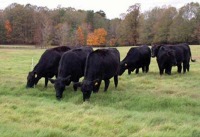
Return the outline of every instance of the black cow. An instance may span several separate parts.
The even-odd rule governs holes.
[[[26,87],[29,88],[31,88],[35,86],[33,85],[37,85],[38,81],[43,77],[45,78],[45,87],[47,87],[48,82],[48,78],[52,78],[53,76],[57,76],[58,70],[59,62],[63,53],[69,50],[70,50],[70,48],[66,46],[59,46],[54,48],[48,49],[44,52],[40,58],[39,62],[37,64],[34,68],[33,71],[29,72],[27,78],[27,83]]]
[[[185,74],[186,70],[189,71],[190,67],[190,60],[193,62],[197,61],[193,59],[192,60],[192,56],[190,48],[188,44],[185,43],[179,44],[178,43],[177,47],[181,47],[183,51],[184,60],[183,61],[183,71]],[[181,73],[182,67],[180,64],[178,67],[179,68],[178,72]],[[175,50],[177,49],[173,46],[170,47]]]
[[[142,71],[147,73],[149,71],[149,67],[151,60],[151,51],[149,47],[145,45],[142,46],[134,48],[131,48],[128,52],[125,58],[121,61],[120,66],[120,70],[119,75],[122,75],[126,69],[128,69],[128,73],[130,76],[132,70],[133,72],[136,68],[136,72],[134,73],[138,74],[139,72],[139,68],[142,68]]]
[[[54,87],[56,91],[56,95],[57,99],[61,99],[62,97],[63,91],[65,90],[65,86],[68,86],[71,82],[71,81],[75,82],[79,82],[79,78],[81,78],[84,74],[85,65],[86,59],[89,53],[90,53],[93,51],[92,47],[83,47],[81,48],[73,49],[64,53],[60,61],[59,66],[58,72],[58,76],[56,80],[50,79],[49,79],[54,85]],[[73,87],[76,92],[77,88],[77,87],[74,85]]]
[[[163,46],[159,48],[157,55],[157,61],[160,73],[160,75],[162,75],[165,69],[165,73],[169,75],[171,75],[171,71],[172,67],[173,66],[177,64],[175,53],[176,52],[172,49],[166,46]]]
[[[99,49],[90,53],[87,59],[87,61],[84,76],[84,81],[83,79],[82,83],[78,83],[79,86],[81,86],[81,90],[83,94],[83,101],[88,100],[89,100],[92,91],[94,92],[98,92],[102,80],[104,80],[105,84],[104,92],[105,91],[107,91],[110,81],[109,79],[113,77],[114,77],[115,88],[118,84],[118,76],[120,61],[120,55],[119,51],[115,48],[110,48],[108,49]]]
[[[178,66],[177,72],[180,73],[181,73],[182,69],[182,63],[183,65],[183,73],[185,73],[187,69],[188,72],[190,67],[189,61],[190,63],[190,58],[192,62],[194,62],[196,61],[192,59],[191,51],[189,45],[185,43],[180,43],[182,44],[170,45],[156,45],[152,46],[152,57],[157,57],[158,52],[159,48],[163,46],[167,46],[172,49],[175,50],[176,59],[177,61],[177,68]]]

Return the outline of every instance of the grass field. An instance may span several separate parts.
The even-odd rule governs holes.
[[[45,49],[0,49],[0,136],[3,137],[90,137],[130,137],[134,136],[139,137],[200,137],[200,46],[191,46],[192,53],[197,62],[191,64],[190,72],[183,74],[178,74],[174,66],[171,76],[166,75],[160,76],[155,58],[153,58],[150,67],[150,72],[146,74],[141,73],[128,75],[126,71],[123,75],[119,77],[118,89],[114,88],[113,78],[107,92],[103,92],[104,84],[103,82],[99,93],[91,95],[90,102],[82,102],[82,94],[80,91],[74,92],[72,86],[67,87],[64,93],[64,97],[61,101],[57,101],[55,97],[55,92],[53,87],[50,82],[48,88],[44,88],[44,79],[42,79],[34,89],[25,89],[27,73],[31,70],[31,60],[34,59],[35,65]],[[118,48],[121,54],[122,61],[130,47]]]

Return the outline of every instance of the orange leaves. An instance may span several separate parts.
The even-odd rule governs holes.
[[[87,45],[97,45],[97,37],[93,34],[95,33],[89,33],[87,37]]]
[[[102,45],[106,44],[106,40],[107,32],[105,29],[101,28],[100,28],[96,30],[94,30],[94,34],[97,36],[98,40],[97,43],[98,41],[99,45]]]
[[[76,32],[78,43],[80,45],[84,45],[84,35],[81,27],[79,26]]]
[[[7,38],[10,38],[11,36],[12,28],[11,24],[9,20],[6,20],[5,23],[6,34]]]
[[[107,32],[104,28],[98,28],[100,29],[95,29],[93,33],[89,33],[87,37],[87,45],[105,45],[106,44],[106,40]]]

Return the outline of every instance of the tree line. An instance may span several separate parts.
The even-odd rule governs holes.
[[[84,45],[107,46],[130,45],[149,44],[162,43],[175,43],[186,42],[192,44],[200,44],[200,4],[198,3],[191,2],[178,9],[172,6],[168,6],[156,7],[150,10],[141,13],[141,6],[138,2],[127,9],[127,13],[121,14],[121,18],[109,19],[106,18],[106,13],[102,10],[95,12],[92,10],[77,10],[74,8],[69,7],[65,8],[59,6],[55,9],[49,9],[46,7],[39,7],[31,4],[23,5],[15,3],[8,6],[3,10],[0,10],[0,44],[34,44],[38,46],[57,45]]]

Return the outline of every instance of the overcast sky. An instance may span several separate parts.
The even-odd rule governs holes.
[[[3,9],[12,3],[16,3],[23,4],[23,5],[28,4],[40,6],[45,6],[49,8],[49,9],[53,9],[57,7],[59,5],[62,7],[72,7],[76,9],[90,10],[94,10],[94,12],[101,10],[103,10],[106,14],[107,18],[111,19],[115,18],[119,18],[121,13],[126,13],[126,12],[129,7],[130,6],[135,4],[136,3],[140,3],[142,12],[149,10],[156,6],[158,6],[160,7],[164,5],[169,5],[179,8],[183,6],[188,3],[193,2],[199,2],[200,0],[0,0],[0,9]]]

